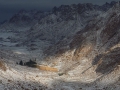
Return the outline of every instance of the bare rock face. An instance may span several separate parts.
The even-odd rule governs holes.
[[[99,60],[98,58],[98,63],[99,61],[98,66],[98,68],[97,66],[96,72],[99,72],[105,74],[105,73],[109,73],[113,71],[114,71],[114,69],[118,67],[119,64],[120,66],[120,47],[116,47],[118,48],[115,48],[104,54],[103,55]]]
[[[91,20],[83,29],[79,31],[71,38],[70,42],[65,43],[63,44],[69,47],[64,47],[63,51],[61,48],[63,47],[60,42],[55,45],[53,46],[55,47],[50,47],[53,49],[48,49],[49,51],[54,50],[56,51],[53,55],[54,58],[54,54],[56,58],[62,58],[63,62],[66,62],[64,61],[67,55],[66,53],[71,53],[71,56],[73,58],[69,59],[69,61],[66,65],[66,69],[68,63],[69,69],[76,65],[80,66],[86,57],[89,60],[85,62],[84,65],[88,65],[87,67],[90,65],[93,66],[95,66],[94,70],[96,73],[107,74],[114,72],[115,69],[119,66],[120,62],[120,25],[120,11],[119,13],[120,6],[118,2],[115,6],[103,14]],[[69,66],[71,62],[74,65]],[[61,42],[65,41],[66,40],[62,40]],[[92,63],[89,65],[87,63]],[[59,47],[59,48],[56,47],[60,46]],[[73,51],[72,54],[71,51],[72,51]],[[51,52],[52,53],[55,51]],[[70,52],[68,52],[69,50]],[[76,64],[77,63],[79,64]]]
[[[112,14],[113,15],[109,17],[106,24],[102,27],[104,27],[100,34],[100,38],[101,38],[99,42],[102,43],[99,45],[101,45],[99,49],[98,47],[99,52],[96,53],[101,53],[97,56],[96,56],[98,59],[97,67],[96,72],[103,73],[103,74],[112,72],[112,70],[113,72],[115,68],[118,67],[120,60],[119,61],[120,55],[120,51],[119,53],[120,49],[119,46],[120,40],[120,36],[119,38],[120,34],[120,29],[119,24],[120,24],[119,20],[120,18],[118,14],[118,13],[113,12]],[[105,51],[102,51],[103,50]]]
[[[109,17],[107,22],[106,23],[106,27],[105,27],[103,31],[102,29],[101,36],[100,34],[103,44],[110,40],[110,39],[114,37],[114,35],[115,35],[120,31],[118,31],[120,27],[119,24],[120,26],[120,16],[117,16],[117,13],[113,12],[111,16]]]

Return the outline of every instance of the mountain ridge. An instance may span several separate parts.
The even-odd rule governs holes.
[[[120,21],[120,3],[114,1],[110,3],[106,3],[100,6],[91,4],[90,3],[82,4],[62,5],[59,7],[54,7],[52,11],[48,12],[35,11],[27,12],[23,10],[14,16],[7,22],[0,26],[0,55],[2,63],[0,68],[5,67],[6,71],[0,69],[0,77],[2,81],[1,87],[3,88],[25,90],[27,89],[32,90],[37,90],[41,89],[50,90],[83,90],[89,90],[87,89],[94,90],[98,89],[103,90],[103,89],[114,90],[119,90],[120,84],[120,25],[119,27]],[[25,63],[32,60],[38,65],[43,65],[43,70],[47,68],[52,70],[53,69],[58,71],[56,72],[51,72],[39,70],[36,68],[27,67]],[[18,64],[22,61],[22,66]]]

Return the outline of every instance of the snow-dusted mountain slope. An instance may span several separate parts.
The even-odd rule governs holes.
[[[75,5],[76,4],[70,5],[62,5],[59,7],[58,8],[56,7],[53,8],[51,14],[45,17],[40,20],[33,26],[32,26],[30,30],[27,31],[31,33],[28,33],[27,35],[27,39],[24,44],[31,44],[31,41],[34,42],[35,45],[39,47],[40,47],[43,45],[39,46],[41,44],[37,44],[36,41],[39,42],[43,41],[47,43],[42,46],[47,45],[48,45],[47,47],[53,45],[57,44],[60,41],[64,39],[66,39],[66,42],[70,42],[71,38],[73,37],[75,33],[83,29],[87,24],[89,22],[99,15],[99,14],[103,13],[109,9],[109,8],[113,6],[115,2],[111,2],[110,4],[107,3],[102,6],[94,5],[89,3],[85,4],[81,4]],[[46,46],[45,48],[46,50]]]
[[[120,6],[119,2],[110,2],[112,3],[107,3],[101,6],[95,5],[88,3],[84,4],[62,5],[59,7],[54,7],[51,12],[32,11],[28,12],[23,10],[18,13],[19,14],[14,15],[11,19],[0,26],[0,85],[0,89],[3,90],[119,90],[120,88],[120,28]],[[30,59],[37,63],[36,68],[31,68],[26,66]],[[45,71],[46,69],[47,66],[47,70],[52,68],[52,67],[56,68],[59,72],[53,72]],[[42,69],[37,65],[42,65],[41,64],[46,66]]]

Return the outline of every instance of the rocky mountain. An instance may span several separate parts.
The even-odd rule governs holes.
[[[78,75],[80,77],[85,78],[87,79],[88,77],[96,83],[100,82],[104,85],[105,84],[109,84],[117,82],[115,81],[119,82],[119,73],[120,67],[119,69],[120,61],[120,25],[119,27],[120,21],[120,11],[119,13],[120,8],[120,4],[118,3],[115,5],[110,9],[106,12],[98,16],[89,22],[83,29],[79,31],[73,36],[72,40],[68,43],[67,44],[65,40],[60,41],[60,42],[54,45],[45,51],[46,54],[47,52],[50,58],[47,57],[46,60],[50,62],[51,61],[53,61],[54,66],[60,66],[59,68],[62,73],[67,74],[70,76],[74,76]],[[60,63],[63,62],[62,64]],[[87,74],[87,78],[86,76]]]
[[[88,3],[84,4],[80,4],[76,5],[77,4],[69,5],[62,5],[59,7],[54,7],[52,10],[51,14],[42,19],[38,21],[38,23],[31,27],[31,29],[27,31],[30,32],[27,36],[27,40],[26,40],[28,45],[31,40],[32,40],[34,43],[36,39],[38,41],[45,40],[43,41],[48,41],[49,44],[52,45],[59,43],[60,40],[66,39],[67,42],[69,42],[74,35],[76,33],[85,27],[87,24],[89,22],[94,18],[98,16],[100,14],[105,12],[106,11],[115,4],[115,2],[111,2],[110,4],[107,3],[102,6],[95,5]]]
[[[22,10],[17,14],[12,17],[11,19],[0,26],[0,55],[1,59],[0,64],[0,87],[4,90],[5,88],[9,90],[15,89],[24,90],[41,90],[39,89],[48,90],[107,90],[119,90],[120,88],[120,28],[120,3],[114,1],[110,3],[106,3],[101,6],[88,3],[82,4],[62,5],[59,7],[54,7],[50,12],[32,11],[29,12]],[[35,68],[27,67],[27,63],[28,65],[33,67],[33,65],[30,65],[33,61],[35,63]],[[56,71],[54,72],[48,72],[50,71]],[[35,59],[34,61],[31,60]]]

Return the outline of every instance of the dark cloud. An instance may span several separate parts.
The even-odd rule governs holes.
[[[15,13],[21,9],[32,10],[30,9],[45,10],[50,10],[52,7],[57,6],[69,4],[73,4],[84,3],[89,3],[98,4],[100,5],[105,3],[106,2],[110,2],[113,0],[0,0],[0,21],[2,21],[9,18]],[[119,0],[115,0],[113,1],[117,1]]]

